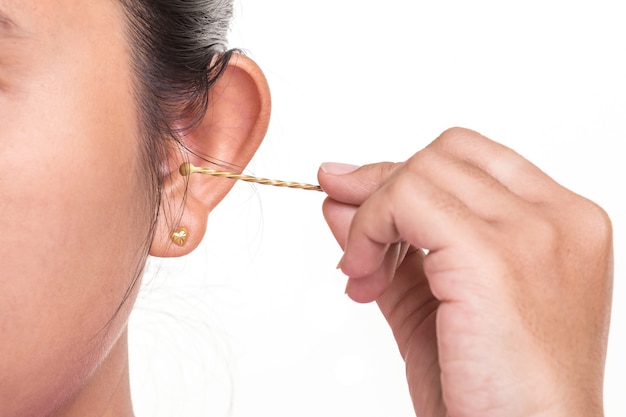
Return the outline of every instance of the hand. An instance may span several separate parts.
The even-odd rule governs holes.
[[[612,282],[612,247],[611,224],[603,209],[566,189],[515,152],[472,131],[452,128],[404,163],[380,163],[355,169],[335,164],[322,165],[318,181],[329,196],[324,205],[324,216],[345,253],[339,266],[348,277],[347,295],[358,302],[376,301],[390,325],[406,364],[407,378],[417,416],[487,417],[492,416],[599,416],[603,414],[602,393]]]

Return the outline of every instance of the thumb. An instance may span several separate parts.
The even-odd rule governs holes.
[[[385,162],[367,165],[361,167],[339,163],[331,163],[327,162],[322,164],[318,172],[318,180],[322,188],[330,198],[343,203],[359,206],[396,170],[399,164],[389,162]]]

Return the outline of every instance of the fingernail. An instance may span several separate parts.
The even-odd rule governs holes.
[[[320,169],[325,173],[333,175],[342,175],[350,173],[354,171],[360,167],[348,164],[330,162],[326,162],[321,165]]]

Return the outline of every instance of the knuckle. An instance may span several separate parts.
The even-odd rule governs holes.
[[[432,147],[439,147],[443,150],[446,151],[457,147],[461,144],[466,142],[475,140],[479,136],[476,132],[469,129],[464,128],[460,127],[452,127],[447,129],[439,135],[440,136],[431,143]]]
[[[382,162],[384,163],[375,164],[374,173],[375,177],[383,179],[389,177],[398,167],[398,163],[388,162]]]
[[[374,171],[369,179],[370,185],[371,187],[375,187],[377,189],[382,185],[389,181],[390,177],[391,178],[398,168],[398,164],[392,163],[384,163],[375,165]]]
[[[585,204],[584,212],[579,216],[579,221],[583,226],[584,239],[593,244],[597,248],[601,250],[607,250],[612,245],[613,231],[612,222],[607,212],[597,204],[589,200],[585,200]]]
[[[381,184],[385,182],[398,168],[399,164],[390,162],[382,162],[380,163],[372,164],[363,166],[361,169],[365,170],[366,174],[367,175],[363,175],[362,180],[364,183],[364,187],[370,189],[376,189]]]
[[[411,172],[415,174],[424,174],[428,172],[435,166],[438,164],[440,158],[438,156],[438,150],[433,148],[427,147],[416,154],[408,160],[406,164],[406,168]]]
[[[599,256],[610,252],[612,245],[612,224],[607,212],[598,205],[580,196],[578,201],[570,202],[569,208],[562,208],[556,212],[538,209],[534,214],[529,214],[521,225],[528,236],[533,236],[531,243],[556,256],[565,252],[570,256],[574,254],[583,255]]]

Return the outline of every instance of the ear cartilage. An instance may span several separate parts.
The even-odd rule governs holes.
[[[273,180],[235,173],[226,171],[206,169],[208,168],[197,167],[188,162],[181,165],[179,171],[181,175],[186,176],[196,173],[204,174],[213,176],[226,178],[265,185],[269,185],[279,187],[291,188],[316,191],[323,191],[319,185],[315,185],[303,183],[278,180]]]

